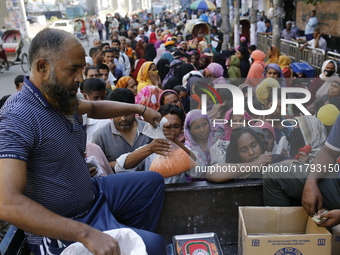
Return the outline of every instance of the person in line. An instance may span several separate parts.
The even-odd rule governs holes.
[[[322,34],[319,28],[315,29],[312,35],[313,36],[311,40],[309,40],[298,49],[302,50],[307,46],[314,48],[317,48],[322,49],[326,51],[327,47],[327,43],[325,39],[322,37],[323,33]]]
[[[156,126],[161,119],[160,114],[143,106],[106,101],[98,102],[78,100],[76,96],[79,85],[83,80],[82,70],[85,65],[85,52],[81,44],[75,36],[64,31],[47,28],[39,32],[32,41],[29,50],[29,60],[31,68],[30,76],[25,78],[23,89],[7,100],[0,113],[0,208],[0,219],[9,222],[28,233],[27,242],[34,255],[47,254],[50,247],[57,248],[53,244],[63,242],[66,246],[73,242],[81,242],[92,254],[120,254],[119,244],[115,239],[101,231],[129,226],[141,236],[146,245],[148,254],[166,254],[164,241],[160,236],[150,232],[155,229],[161,210],[164,194],[164,180],[159,174],[150,172],[121,175],[111,175],[104,177],[91,179],[83,154],[85,151],[86,133],[80,116],[86,113],[88,117],[102,119],[131,114],[142,114],[145,120]],[[50,239],[64,240],[50,243]]]
[[[313,39],[313,34],[316,28],[317,28],[318,20],[316,16],[316,12],[317,11],[313,10],[311,11],[311,15],[308,21],[307,23],[306,21],[305,33],[306,39],[309,41]]]

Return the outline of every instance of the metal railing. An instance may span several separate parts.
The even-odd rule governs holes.
[[[318,76],[321,72],[322,65],[324,61],[329,59],[333,60],[337,62],[340,61],[340,54],[333,52],[329,51],[327,52],[324,50],[316,48],[306,47],[300,51],[299,48],[300,48],[299,43],[282,39],[281,38],[279,47],[281,54],[288,56],[292,62],[305,62],[312,66],[315,70],[314,76]],[[272,40],[271,36],[267,36],[259,34],[257,34],[258,43],[257,48],[262,51],[266,53],[269,46],[271,46]]]
[[[299,44],[296,42],[286,40],[282,39],[280,41],[280,50],[281,54],[283,54],[287,56],[291,59],[292,62],[297,62],[297,61],[299,57]]]
[[[327,54],[327,55],[326,59],[329,60],[333,60],[337,62],[340,61],[340,54],[338,53],[328,51]]]

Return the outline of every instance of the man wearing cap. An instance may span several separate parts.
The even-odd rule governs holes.
[[[340,202],[339,166],[337,162],[340,155],[340,117],[338,109],[335,114],[337,117],[334,125],[324,145],[317,154],[314,160],[310,165],[304,164],[293,164],[292,167],[299,170],[290,172],[289,174],[276,173],[264,174],[264,202],[266,206],[290,206],[290,198],[302,199],[302,205],[307,213],[312,217],[317,213],[318,216],[322,207],[330,211],[321,215],[328,219],[323,223],[317,225],[321,227],[332,227],[340,224]],[[328,124],[332,124],[329,117],[319,116],[318,112],[318,118]],[[321,108],[326,107],[333,106],[327,105]]]

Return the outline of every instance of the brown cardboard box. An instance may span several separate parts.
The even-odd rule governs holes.
[[[339,255],[340,253],[340,225],[338,225],[332,228],[332,255]]]
[[[302,207],[239,207],[239,226],[238,255],[284,255],[288,254],[301,255],[331,255],[331,235],[327,229],[318,227],[306,213]]]

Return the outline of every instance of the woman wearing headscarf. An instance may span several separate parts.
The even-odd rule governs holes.
[[[290,69],[291,60],[288,56],[284,55],[282,55],[279,57],[279,61],[278,64],[280,67],[282,71],[283,75],[285,79],[289,79],[293,77],[293,72],[291,68]]]
[[[205,78],[208,78],[213,79],[212,82],[214,84],[225,84],[226,82],[225,78],[223,76],[223,72],[224,72],[223,68],[220,64],[216,63],[213,62],[208,65],[207,68],[204,69],[203,74]]]
[[[174,60],[176,59],[174,57],[170,52],[166,51],[161,55],[160,59],[167,59],[169,62],[170,63]]]
[[[265,141],[261,138],[260,134],[263,134],[259,128],[239,127],[234,129],[232,133],[230,143],[227,149],[225,163],[219,163],[219,167],[227,167],[236,170],[234,171],[223,171],[207,172],[207,176],[208,180],[216,182],[222,182],[240,178],[262,178],[261,167],[269,164],[278,163],[291,163],[298,160],[292,160],[284,156],[270,153],[267,149]],[[252,173],[241,171],[241,167],[246,167],[249,166],[253,168],[256,166],[260,169],[257,173]]]
[[[279,83],[276,79],[272,78],[265,78],[256,88],[256,96],[258,101],[265,106],[267,106],[268,98],[268,96],[271,90],[271,88],[280,88],[280,84]]]
[[[262,80],[263,76],[262,76],[265,65],[264,60],[266,56],[263,52],[259,50],[255,50],[254,52],[253,50],[252,56],[253,62],[250,68],[248,73],[246,82],[244,83],[251,85],[252,87],[256,87]]]
[[[233,113],[233,109],[231,109],[227,111],[225,115],[225,120],[229,121],[227,122],[229,123],[225,124],[224,130],[225,128],[224,140],[229,141],[230,141],[231,137],[231,134],[233,130],[234,129],[241,126],[240,122],[241,123],[245,123],[245,127],[246,126],[248,125],[248,121],[252,119],[248,112],[246,111],[245,110],[243,115],[234,115]],[[249,123],[252,124],[253,124],[253,122]]]
[[[166,30],[162,32],[159,39],[157,40],[155,44],[155,48],[157,49],[165,42],[165,38],[168,37],[166,36],[172,33],[168,30]]]
[[[268,62],[267,60],[266,64],[274,63],[278,64],[279,59],[280,55],[280,49],[278,47],[274,46],[270,46],[268,49],[267,53],[268,57]]]
[[[284,77],[281,69],[278,64],[272,63],[266,66],[263,71],[263,77],[266,78],[272,78],[277,79],[280,84],[281,87],[286,87],[286,85]]]
[[[156,43],[157,39],[156,32],[151,32],[150,34],[149,43],[153,43],[152,44]]]
[[[209,56],[205,55],[201,55],[200,59],[199,57],[198,65],[199,69],[203,71],[211,62],[211,58]]]
[[[240,59],[235,55],[231,55],[228,61],[228,66],[229,66],[228,70],[228,74],[231,81],[231,84],[235,85],[239,85],[238,80],[239,79],[241,78],[240,61]]]
[[[163,82],[164,79],[170,70],[170,63],[168,59],[161,59],[156,63],[158,64],[156,64],[159,75],[162,82]]]
[[[164,105],[169,103],[175,105],[176,105],[182,109],[184,109],[184,108],[178,95],[174,90],[167,89],[162,92],[159,97],[159,103],[160,107]]]
[[[164,79],[162,83],[163,86],[165,86],[165,85],[170,78],[176,78],[176,80],[178,79],[174,76],[176,76],[179,70],[180,65],[182,65],[182,61],[178,60],[172,60],[174,61],[170,62],[170,70]],[[178,85],[180,84],[175,84]]]
[[[144,58],[146,47],[147,43],[142,39],[138,41],[136,47],[135,52],[136,50],[136,53],[137,59],[141,59]]]
[[[159,97],[162,92],[162,90],[156,86],[152,85],[149,85],[140,90],[137,94],[135,98],[135,103],[138,104],[146,106],[156,111],[158,110],[160,106],[159,103]]]
[[[157,63],[161,58],[161,57],[166,50],[164,44],[163,47],[160,47],[156,49],[156,56],[154,60],[153,61],[156,65]]]
[[[201,110],[191,110],[187,115],[185,120],[184,127],[185,145],[196,157],[196,161],[197,165],[202,166],[209,166],[211,163],[211,159],[209,149],[219,138],[222,134],[221,132],[217,132],[214,128],[212,123],[207,115],[202,114]],[[205,174],[193,171],[191,171],[187,174],[189,174],[194,178],[205,178]]]
[[[145,59],[137,59],[134,64],[135,66],[134,70],[132,74],[132,78],[135,80],[137,80],[138,73],[141,67],[146,61]]]
[[[177,80],[178,85],[182,85],[182,80],[185,75],[190,72],[195,70],[195,68],[192,64],[186,63],[182,63],[184,64],[181,64],[177,73],[175,73],[175,77]]]
[[[147,61],[153,61],[156,57],[156,50],[153,43],[148,43],[145,49],[144,59]]]
[[[120,78],[116,84],[115,88],[126,88],[133,92],[134,96],[138,95],[137,94],[137,84],[135,80],[132,77],[128,76],[124,76]]]
[[[254,126],[258,127],[264,131],[267,137],[267,149],[268,151],[273,153],[274,149],[274,148],[276,145],[276,139],[274,127],[268,122],[258,122],[254,124],[256,125]]]
[[[141,67],[139,71],[137,76],[137,80],[138,84],[137,89],[138,92],[143,88],[149,85],[154,85],[159,87],[161,84],[156,65],[152,62],[150,61],[146,61]]]
[[[240,66],[241,74],[241,78],[247,78],[248,73],[250,69],[249,56],[249,52],[247,48],[243,47],[239,47],[235,54],[240,60]]]
[[[331,98],[340,98],[340,79],[337,79],[332,82],[327,94],[320,97],[315,100],[308,108],[308,109],[312,114],[316,114],[318,111],[325,103],[327,101]]]
[[[309,90],[311,93],[311,99],[308,103],[312,103],[315,99],[324,95],[328,92],[330,86],[333,81],[339,78],[339,77],[336,73],[336,71],[338,67],[335,61],[333,60],[326,60],[323,64],[322,66],[321,73],[318,78],[314,78],[309,88]]]

